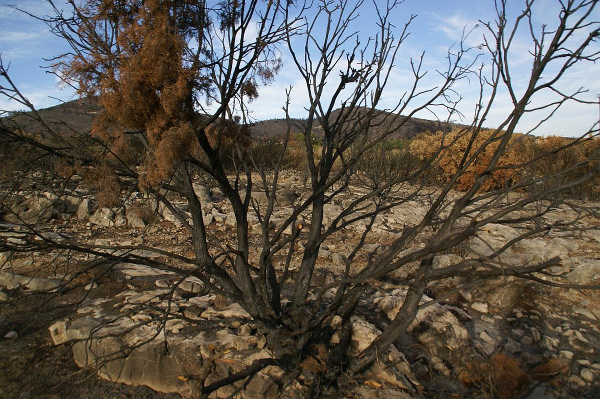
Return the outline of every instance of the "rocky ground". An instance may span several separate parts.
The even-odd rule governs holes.
[[[85,260],[64,253],[0,254],[0,368],[0,395],[13,397],[156,397],[162,394],[201,397],[200,381],[206,386],[271,354],[243,308],[207,292],[199,281],[135,264],[121,264],[90,283],[85,271],[66,270],[66,265],[85,264]],[[432,288],[410,330],[412,343],[404,343],[404,354],[394,348],[356,381],[336,390],[339,396],[366,397],[448,397],[461,396],[600,397],[600,301],[596,291],[552,288],[506,277],[463,287],[458,281],[444,282]],[[22,219],[46,220],[51,239],[59,241],[73,237],[96,246],[153,246],[187,255],[191,244],[184,229],[168,209],[157,209],[159,217],[152,214],[152,205],[138,193],[130,194],[123,209],[95,209],[87,190],[77,187],[59,199],[52,194],[24,197],[19,212]],[[563,264],[552,271],[562,275],[565,282],[584,284],[600,281],[600,230],[594,229],[572,236],[551,232],[524,240],[502,256],[507,264],[539,261],[558,256]],[[283,370],[270,365],[254,376],[217,390],[212,397],[306,397],[315,383],[309,373],[323,367],[318,357],[307,360],[306,372],[290,381],[282,381]],[[407,289],[391,282],[373,282],[371,295],[360,304],[360,311],[353,321],[353,353],[362,351],[398,311]],[[416,221],[425,211],[424,205],[416,200],[380,217],[364,249],[374,253],[387,244],[408,224]],[[464,248],[436,257],[435,266],[445,266],[474,253],[483,254],[520,234],[519,227],[492,223]],[[326,282],[340,272],[345,257],[358,239],[360,226],[337,233],[321,250],[316,278]],[[226,202],[218,192],[199,185],[197,190],[206,205],[205,222],[215,241],[229,242],[235,221]],[[65,295],[31,295],[38,290],[51,291],[67,277],[82,284]],[[360,189],[355,188],[337,204],[327,206],[325,220],[329,222]],[[560,220],[569,217],[572,211],[565,207],[554,211],[544,218]],[[298,191],[299,181],[291,172],[284,179],[288,188]],[[290,204],[281,204],[274,219],[283,219],[291,210]],[[125,358],[117,357],[124,344],[136,349]],[[142,256],[160,259],[160,254],[136,249]],[[18,242],[22,237],[3,234],[6,239]],[[399,271],[395,278],[401,278],[407,271]],[[91,371],[98,371],[101,381]]]

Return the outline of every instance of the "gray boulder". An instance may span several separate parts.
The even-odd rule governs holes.
[[[590,284],[594,281],[600,278],[600,260],[589,259],[585,259],[578,265],[567,275],[567,279],[572,283],[584,285]]]
[[[16,204],[12,208],[12,213],[7,214],[5,217],[6,221],[18,224],[23,222],[27,224],[44,223],[49,221],[56,213],[54,205],[55,201],[49,199],[45,197],[37,196],[32,196]]]
[[[92,204],[90,199],[83,199],[79,204],[78,209],[77,207],[76,215],[79,220],[84,221],[88,219],[92,215],[93,209]]]
[[[99,208],[94,214],[90,216],[89,221],[96,225],[103,226],[107,227],[115,225],[115,214],[112,209],[106,208]]]

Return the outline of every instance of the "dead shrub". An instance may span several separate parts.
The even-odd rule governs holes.
[[[414,156],[406,147],[402,148],[389,148],[388,144],[384,142],[362,155],[357,165],[357,169],[363,173],[367,178],[374,182],[386,183],[402,181],[410,178],[411,174],[415,173],[423,166],[423,162],[419,158]]]
[[[595,174],[597,177],[567,189],[562,193],[570,197],[589,199],[600,199],[600,175],[598,171],[600,167],[600,139],[585,139],[580,143],[575,143],[575,139],[555,136],[543,138],[538,138],[530,151],[537,160],[530,166],[530,173],[542,180],[537,190],[545,190],[549,188],[571,183],[588,174]]]
[[[473,132],[466,130],[453,129],[449,132],[439,132],[420,135],[413,139],[409,145],[411,153],[423,160],[428,160],[435,156],[438,151],[442,149],[432,166],[440,182],[450,182],[454,176],[461,168],[461,162],[465,153],[469,157],[475,157],[474,161],[467,166],[457,179],[457,189],[466,191],[472,187],[478,177],[488,168],[502,138],[503,132],[497,133],[491,130],[482,130],[476,135],[472,147],[467,151]],[[523,152],[518,151],[517,141],[520,135],[515,135],[510,141],[505,152],[501,157],[496,167],[491,172],[482,185],[480,191],[487,191],[499,189],[510,183],[522,173],[522,168],[511,168],[511,166],[520,164],[526,161]]]
[[[106,207],[110,208],[118,206],[120,203],[120,195],[121,187],[117,176],[113,168],[104,163],[95,168],[87,169],[83,172],[84,181],[95,190],[96,194],[95,195],[100,207]]]

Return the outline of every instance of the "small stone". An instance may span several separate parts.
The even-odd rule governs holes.
[[[588,360],[582,359],[576,361],[579,365],[586,366],[590,366],[591,364],[592,363]]]
[[[235,329],[239,328],[241,325],[240,321],[236,320],[232,321],[232,322],[230,326]]]
[[[481,332],[479,336],[480,336],[481,339],[488,343],[495,343],[495,341],[487,332],[483,331],[484,332]]]
[[[470,291],[466,290],[462,289],[464,290],[459,290],[460,297],[461,295],[467,302],[471,302],[472,300],[472,294]]]
[[[341,326],[342,322],[342,320],[341,316],[337,315],[335,315],[332,319],[330,325],[332,328],[337,329]]]
[[[587,385],[586,384],[580,377],[572,375],[568,380],[570,384],[571,383],[572,386],[579,386],[579,387]]]
[[[553,350],[560,344],[560,340],[556,338],[545,336],[543,340],[542,346],[551,351],[555,351]]]
[[[539,331],[535,328],[531,328],[530,330],[533,337],[534,342],[539,342],[541,339],[541,335]]]
[[[259,349],[263,349],[266,345],[266,339],[264,335],[262,335],[257,338],[257,348]]]
[[[243,325],[239,328],[239,335],[242,336],[250,336],[252,331],[252,328],[247,324]]]
[[[2,291],[0,291],[0,302],[4,302],[8,301],[8,297],[7,294]]]
[[[496,348],[496,341],[484,331],[480,333],[480,337],[482,340],[482,342],[477,343],[477,347],[485,354],[488,356],[492,355],[495,352]]]
[[[471,304],[471,308],[481,313],[488,313],[488,304],[486,303],[479,302],[475,302]]]
[[[329,257],[331,253],[328,250],[324,249],[320,248],[322,249],[319,249],[319,254],[318,252],[319,257],[321,257],[325,258]]]
[[[588,368],[583,368],[580,373],[581,378],[586,381],[589,382],[594,382],[594,374],[592,370]]]
[[[202,311],[202,308],[197,305],[192,305],[192,306],[185,308],[183,312],[184,317],[185,317],[192,320],[201,320],[202,318],[200,315]]]
[[[6,339],[16,339],[18,337],[18,333],[16,331],[12,330],[5,334],[4,337]]]
[[[167,279],[160,279],[155,281],[155,286],[158,288],[167,288],[171,287],[171,281]]]
[[[559,352],[560,357],[566,359],[570,360],[574,357],[574,353],[571,351],[565,350],[563,350]]]
[[[592,320],[597,320],[598,318],[590,311],[586,309],[582,308],[575,308],[573,309],[574,313],[582,315]]]
[[[522,329],[516,328],[512,330],[512,332],[514,336],[519,337],[523,336],[525,333]]]
[[[600,370],[600,363],[595,363],[591,365],[591,368],[595,369]]]
[[[432,365],[435,370],[446,376],[450,376],[451,372],[446,366],[443,361],[443,360],[438,357],[432,356],[431,361]]]
[[[85,286],[85,290],[88,291],[92,290],[93,289],[97,288],[100,286],[95,282],[91,282]]]
[[[578,331],[574,331],[575,337],[582,342],[589,344],[589,341]]]

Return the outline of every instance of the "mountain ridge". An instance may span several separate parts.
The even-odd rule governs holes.
[[[80,98],[42,109],[37,110],[38,114],[52,127],[58,132],[64,134],[75,131],[90,131],[94,118],[101,109],[93,98]],[[466,126],[461,124],[442,122],[419,118],[399,116],[401,118],[409,118],[402,125],[398,131],[390,134],[389,138],[410,138],[426,132],[431,132]],[[252,137],[273,139],[283,136],[287,129],[287,121],[283,119],[267,119],[254,122],[249,124]],[[26,131],[33,132],[40,128],[39,123],[32,117],[31,112],[15,112],[10,118],[16,124]],[[388,113],[382,110],[376,110],[375,120],[379,119],[384,122],[373,129],[375,134],[383,129],[390,129],[390,124],[385,117]],[[293,130],[304,129],[307,120],[300,118],[291,118]],[[332,117],[336,117],[340,110],[334,110]],[[315,126],[316,134],[319,135],[320,127]]]

